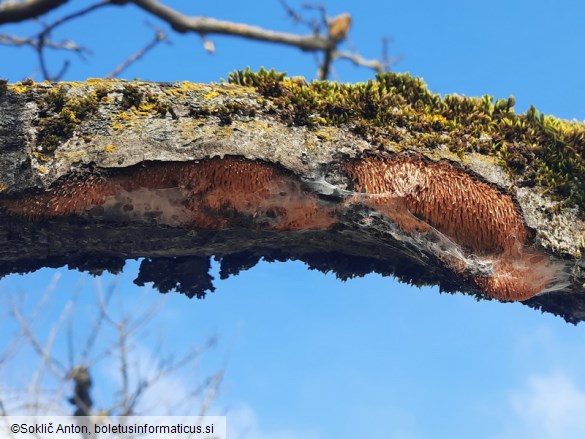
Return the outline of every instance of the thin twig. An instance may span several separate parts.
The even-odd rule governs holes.
[[[387,67],[384,62],[378,60],[366,59],[357,53],[353,53],[345,51],[337,51],[333,53],[333,60],[343,59],[347,60],[358,66],[367,67],[374,70],[379,73],[387,72]]]
[[[280,0],[280,4],[284,9],[287,14],[294,23],[300,24],[308,28],[313,34],[318,35],[322,33],[322,24],[321,20],[313,20],[306,19],[298,12],[294,9],[284,0]]]
[[[0,34],[0,45],[17,46],[29,46],[36,49],[39,44],[38,38],[24,38],[12,35]],[[73,41],[69,40],[66,40],[58,42],[49,40],[45,40],[44,43],[45,47],[53,49],[71,51],[81,53],[91,53],[91,50],[79,45]]]
[[[49,25],[45,26],[43,30],[39,35],[39,37],[42,36],[46,37],[56,28],[69,21],[87,14],[105,6],[113,5],[117,4],[109,0],[102,0],[102,1],[95,3],[73,13],[64,16],[56,20]]]
[[[129,406],[131,398],[129,387],[129,369],[128,364],[127,335],[124,322],[120,322],[118,326],[118,343],[120,354],[120,372],[122,379],[122,416],[129,416],[132,414],[131,409]]]
[[[69,314],[74,304],[70,301],[64,307],[58,319],[52,327],[47,338],[47,340],[43,349],[43,353],[42,360],[37,369],[31,383],[32,387],[40,385],[41,380],[45,367],[48,367],[50,362],[54,362],[54,358],[51,354],[51,350],[62,325]],[[62,378],[59,374],[57,378]]]
[[[114,78],[118,77],[121,73],[133,64],[144,56],[157,45],[162,42],[167,40],[167,36],[165,32],[159,29],[160,30],[156,30],[154,38],[141,49],[137,52],[129,57],[118,66],[111,72],[105,78]]]
[[[29,316],[29,321],[34,321],[41,309],[51,296],[56,289],[61,275],[58,271],[52,277],[48,285],[45,289],[41,297],[35,305]],[[22,333],[15,335],[8,346],[0,356],[0,365],[6,362],[8,358],[12,357],[22,345],[22,339],[25,335]],[[12,308],[16,309],[16,304],[13,303]]]
[[[51,33],[54,29],[69,21],[82,16],[102,7],[117,3],[115,3],[109,0],[103,0],[85,8],[65,16],[44,27],[42,31],[36,36],[37,43],[36,48],[41,71],[45,80],[60,80],[66,72],[69,66],[69,61],[65,61],[59,73],[55,75],[50,74],[46,63],[44,50]],[[83,52],[77,52],[81,54]]]
[[[51,360],[48,363],[49,368],[55,377],[60,377],[62,373],[58,373],[52,366],[54,364],[58,368],[64,373],[66,369],[58,360],[54,358],[47,352],[45,352],[44,348],[30,328],[27,321],[23,317],[18,310],[13,310],[11,314],[20,325],[23,332],[26,337],[30,342],[33,348],[36,352],[41,358],[47,358]]]
[[[113,282],[108,289],[105,297],[105,299],[101,293],[101,282],[97,281],[95,290],[97,302],[98,302],[98,315],[95,320],[91,331],[86,341],[86,343],[81,354],[81,362],[86,363],[88,359],[89,354],[92,350],[100,332],[102,323],[107,316],[107,308],[115,290],[115,285]]]

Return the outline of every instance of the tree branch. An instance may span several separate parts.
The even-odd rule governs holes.
[[[25,20],[38,17],[68,2],[68,0],[25,0],[27,1],[15,2],[10,1],[0,4],[0,25],[7,23],[24,21]]]
[[[25,272],[44,266],[64,265],[94,272],[106,269],[118,272],[127,258],[143,258],[136,284],[152,283],[162,292],[178,290],[194,298],[214,289],[210,272],[210,257],[220,259],[222,279],[254,266],[259,260],[302,260],[315,269],[335,272],[342,280],[375,271],[416,285],[435,284],[447,291],[463,291],[486,299],[515,300],[561,315],[574,323],[585,319],[585,220],[584,125],[539,115],[533,107],[525,115],[513,112],[514,100],[433,95],[418,78],[387,73],[365,84],[312,83],[269,71],[232,73],[229,84],[164,84],[118,81],[95,81],[73,85],[20,84],[4,86],[0,109],[6,116],[0,123],[0,180],[7,193],[0,197],[0,222],[6,233],[0,237],[0,273]]]
[[[321,51],[327,49],[330,44],[329,39],[318,35],[308,35],[304,36],[268,30],[255,26],[239,23],[218,20],[205,17],[189,17],[155,0],[130,0],[129,3],[133,3],[139,7],[165,21],[176,31],[180,33],[194,32],[203,35],[216,34],[237,36],[249,39],[294,46],[306,51]]]

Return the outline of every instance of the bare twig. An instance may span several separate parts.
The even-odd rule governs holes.
[[[174,30],[180,33],[192,32],[205,35],[212,34],[219,34],[243,37],[243,38],[295,46],[305,51],[321,51],[327,48],[330,40],[322,36],[316,35],[299,35],[269,30],[245,24],[217,20],[212,18],[192,16],[187,16],[155,0],[129,0],[129,3],[133,3],[139,7],[167,22]]]
[[[0,25],[7,23],[24,21],[25,20],[38,17],[66,3],[69,0],[29,0],[21,2],[5,2],[0,5]]]
[[[392,41],[392,38],[385,37],[382,41],[382,52],[381,61],[384,68],[383,72],[384,71],[388,71],[391,67],[397,63],[402,59],[402,54],[395,57],[391,57],[389,53],[389,47]]]
[[[383,61],[370,59],[366,59],[357,53],[353,53],[345,51],[338,51],[333,53],[333,60],[343,59],[347,60],[358,66],[366,67],[374,70],[379,73],[382,73],[388,70],[388,66]]]
[[[308,19],[298,12],[293,8],[284,0],[280,0],[281,5],[291,20],[295,23],[301,24],[309,29],[313,34],[318,35],[323,33],[322,31],[324,22],[320,19],[318,20],[312,19]],[[307,9],[307,6],[304,7]]]
[[[328,79],[331,69],[331,65],[335,58],[336,49],[339,43],[341,43],[346,37],[349,31],[351,24],[351,16],[348,14],[343,14],[328,20],[323,9],[322,11],[323,19],[327,20],[328,32],[328,37],[330,41],[330,45],[324,52],[324,56],[323,61],[319,69],[319,79],[323,80]]]
[[[45,368],[50,368],[51,363],[57,364],[62,370],[63,373],[65,369],[55,358],[51,353],[53,345],[56,339],[62,325],[72,309],[73,303],[69,301],[63,309],[59,318],[52,327],[48,335],[45,345],[42,349],[42,360],[37,369],[31,383],[32,388],[39,387]],[[62,373],[54,376],[60,379],[62,378]]]
[[[36,352],[43,360],[43,364],[46,364],[49,369],[56,378],[62,377],[66,370],[63,364],[51,355],[50,350],[52,337],[48,340],[51,342],[48,346],[44,347],[38,339],[30,327],[29,321],[27,321],[18,309],[14,308],[11,312],[12,315],[19,324],[24,335],[29,341],[31,345]],[[59,369],[58,372],[55,368]]]
[[[101,329],[104,320],[107,316],[107,308],[115,289],[115,284],[112,283],[108,289],[105,298],[101,292],[101,282],[96,282],[96,296],[99,306],[97,307],[99,310],[91,331],[88,337],[84,348],[81,354],[81,362],[86,363],[90,353],[93,349]]]
[[[29,46],[36,49],[39,45],[39,40],[36,38],[24,38],[12,35],[0,34],[0,45],[19,46]],[[70,40],[66,40],[58,42],[49,40],[45,40],[43,45],[47,48],[70,51],[82,53],[91,53],[90,50]]]
[[[288,4],[285,0],[279,0],[280,3],[283,8],[291,20],[296,23],[302,24],[306,24],[304,18],[291,7]]]
[[[105,6],[114,5],[118,3],[108,0],[103,0],[88,6],[75,12],[64,16],[56,20],[49,25],[45,26],[43,30],[39,35],[39,37],[46,37],[56,28],[69,21],[87,14]]]
[[[58,282],[61,276],[61,274],[57,272],[52,278],[49,284],[45,289],[41,297],[29,315],[29,321],[34,321],[42,308],[54,292],[56,290]],[[23,345],[22,340],[24,336],[22,332],[13,338],[8,346],[0,356],[0,366],[4,363],[16,353],[17,349]],[[14,304],[10,307],[15,310],[17,305],[13,303]]]
[[[207,387],[207,394],[204,398],[201,404],[199,412],[199,416],[205,416],[210,408],[211,404],[217,397],[218,392],[224,377],[224,373],[223,369],[215,373],[211,378]]]
[[[326,28],[328,24],[328,19],[326,9],[324,5],[320,4],[306,3],[302,5],[302,9],[309,10],[314,10],[318,11],[319,15],[319,20],[312,22],[316,29],[320,31],[322,28]]]
[[[120,373],[122,380],[122,387],[121,391],[122,395],[122,416],[130,416],[132,413],[130,389],[129,378],[129,374],[127,342],[128,335],[125,329],[126,325],[123,321],[118,324],[118,343],[120,362]]]
[[[65,61],[59,73],[55,75],[51,75],[48,70],[46,63],[44,50],[47,46],[47,41],[52,31],[59,26],[69,21],[82,16],[102,7],[117,3],[111,0],[102,0],[102,1],[95,3],[75,12],[62,17],[51,24],[44,27],[44,28],[36,37],[37,42],[36,49],[42,74],[45,80],[60,80],[66,72],[69,66],[69,61]],[[82,52],[77,53],[82,54]]]
[[[129,57],[125,60],[111,72],[105,78],[116,78],[124,71],[134,63],[143,57],[157,45],[162,42],[167,41],[167,36],[165,32],[160,29],[156,30],[154,38],[142,48],[137,52]]]

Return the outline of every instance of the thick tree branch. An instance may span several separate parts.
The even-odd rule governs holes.
[[[19,2],[6,1],[0,4],[0,25],[7,23],[24,21],[25,20],[38,17],[66,3],[69,0],[27,0]]]
[[[435,284],[447,291],[462,291],[486,298],[521,301],[574,322],[585,320],[585,244],[584,125],[539,115],[533,108],[521,116],[513,111],[513,100],[433,95],[420,80],[406,75],[385,74],[365,84],[345,85],[323,82],[312,84],[264,70],[256,74],[246,71],[230,75],[231,84],[164,84],[103,80],[77,84],[5,84],[0,91],[0,184],[5,193],[0,198],[0,271],[4,274],[64,265],[97,273],[105,269],[119,272],[126,258],[144,258],[136,284],[152,282],[162,292],[177,290],[198,298],[214,289],[209,271],[211,256],[221,260],[220,277],[224,278],[254,266],[259,260],[304,260],[311,268],[335,272],[342,280],[375,271],[416,285]]]

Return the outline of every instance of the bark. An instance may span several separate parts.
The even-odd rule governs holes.
[[[364,122],[371,106],[370,96],[356,108],[342,107],[325,92],[316,101],[313,88],[296,79],[281,85],[279,77],[252,87],[230,84],[157,83],[93,80],[83,83],[1,84],[0,95],[0,274],[25,273],[44,267],[68,267],[93,272],[120,271],[127,259],[144,258],[135,284],[153,283],[163,293],[174,289],[197,298],[214,289],[209,271],[211,257],[221,261],[221,279],[253,267],[261,258],[270,261],[302,260],[312,269],[335,272],[341,280],[374,272],[416,285],[438,284],[442,291],[475,294],[478,298],[523,301],[526,305],[559,315],[573,324],[585,319],[585,264],[581,256],[585,231],[581,205],[567,203],[539,180],[531,184],[511,174],[499,155],[475,149],[455,150],[438,142],[425,142],[429,135],[455,137],[444,126],[415,131],[399,121],[369,126]],[[457,131],[467,141],[494,143],[495,137]],[[404,108],[419,108],[406,101]]]

